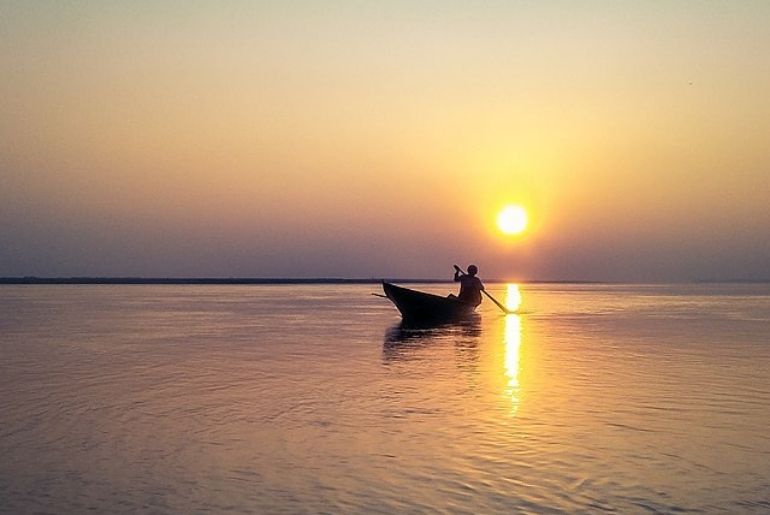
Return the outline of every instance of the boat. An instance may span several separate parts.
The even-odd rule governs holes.
[[[462,319],[472,314],[477,306],[461,301],[455,297],[445,297],[409,289],[384,281],[382,285],[386,297],[391,300],[401,314],[404,320],[413,321],[449,321]]]

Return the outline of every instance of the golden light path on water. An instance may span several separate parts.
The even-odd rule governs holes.
[[[504,364],[507,381],[506,394],[510,397],[512,405],[512,412],[515,414],[518,409],[520,400],[519,395],[520,385],[519,381],[520,363],[521,339],[521,317],[517,314],[507,314],[505,320],[504,336],[505,354]],[[522,299],[520,290],[518,284],[508,284],[507,287],[505,303],[507,308],[512,311],[518,310],[521,304]]]

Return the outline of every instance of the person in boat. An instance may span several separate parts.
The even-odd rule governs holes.
[[[469,265],[467,269],[467,274],[464,274],[459,268],[455,270],[454,279],[455,282],[460,282],[460,291],[458,296],[450,295],[461,301],[478,307],[482,300],[482,292],[485,288],[481,280],[477,277],[478,269],[477,265]]]

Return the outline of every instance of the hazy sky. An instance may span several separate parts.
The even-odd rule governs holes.
[[[450,277],[452,263],[478,263],[482,276],[523,279],[671,280],[770,278],[770,1],[632,1],[385,1],[0,1],[0,276],[24,275],[382,277]],[[533,225],[523,237],[503,237],[495,227],[495,215],[508,201],[526,205]]]

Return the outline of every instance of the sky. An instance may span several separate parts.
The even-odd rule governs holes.
[[[770,1],[388,1],[52,1],[0,1],[0,276],[304,277],[451,278],[453,264],[477,263],[482,277],[518,280],[680,281],[770,279]],[[522,236],[503,236],[494,224],[497,213],[509,202],[523,205],[531,224]]]

